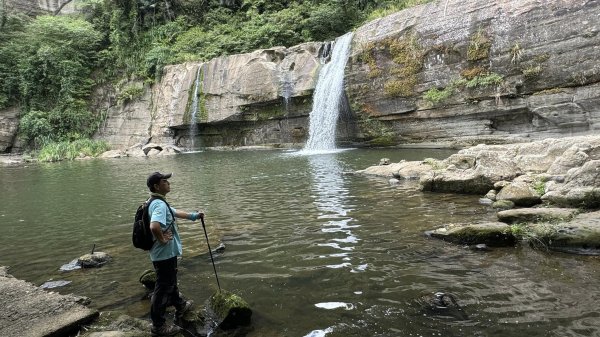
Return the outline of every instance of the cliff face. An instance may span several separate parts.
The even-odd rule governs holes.
[[[485,0],[467,1],[450,0],[435,2],[399,12],[364,25],[355,32],[351,54],[346,70],[346,93],[349,106],[337,134],[341,140],[378,145],[444,141],[462,145],[484,142],[499,143],[596,132],[600,127],[600,39],[600,2],[590,0],[547,0],[495,1]],[[329,45],[311,43],[289,48],[275,48],[215,59],[207,63],[169,66],[162,81],[153,91],[150,122],[138,126],[146,127],[153,141],[172,142],[185,147],[190,141],[189,131],[195,79],[199,79],[197,120],[200,126],[195,144],[200,146],[223,145],[252,145],[270,143],[301,143],[306,140],[312,92],[317,82],[318,70]],[[114,134],[124,133],[116,127]],[[110,120],[119,115],[112,112]]]
[[[449,0],[409,9],[372,22],[359,28],[355,34],[353,51],[346,70],[348,95],[354,110],[362,118],[380,122],[380,132],[393,133],[394,141],[405,142],[451,140],[461,143],[514,141],[524,137],[539,138],[596,132],[600,128],[600,62],[597,58],[600,48],[600,2],[583,0],[563,1],[513,1],[497,0],[457,1]],[[373,131],[363,128],[365,135]]]
[[[315,87],[323,49],[328,44],[318,43],[308,43],[289,48],[279,47],[243,54],[217,58],[205,63],[188,63],[166,67],[160,83],[152,88],[151,93],[123,105],[116,102],[115,93],[109,93],[95,105],[108,111],[107,122],[97,136],[108,141],[116,147],[124,147],[141,142],[173,143],[185,147],[191,144],[190,129],[191,124],[199,124],[197,131],[191,131],[198,139],[194,143],[198,146],[244,145],[303,141],[311,105],[311,94]]]
[[[600,126],[600,2],[593,0],[476,0],[470,1],[442,0],[396,13],[369,23],[357,29],[353,38],[351,54],[346,67],[345,90],[347,103],[337,128],[339,141],[380,145],[443,141],[461,145],[480,143],[500,143],[598,132]],[[332,45],[328,43],[307,43],[289,48],[277,47],[244,54],[217,58],[205,63],[188,63],[166,67],[162,80],[139,97],[125,101],[117,100],[118,90],[107,88],[98,91],[94,106],[108,114],[107,121],[95,137],[107,140],[118,149],[140,142],[172,143],[183,147],[194,146],[249,145],[305,142],[308,134],[308,118],[320,67],[328,58]],[[199,128],[190,131],[192,124]]]

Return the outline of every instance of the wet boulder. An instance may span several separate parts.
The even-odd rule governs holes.
[[[78,264],[83,268],[95,268],[100,267],[109,262],[111,258],[107,253],[101,252],[94,252],[90,254],[86,254],[78,258]]]
[[[233,329],[237,327],[250,325],[251,321],[252,311],[249,306],[248,303],[239,296],[230,292],[223,290],[221,290],[211,296],[209,300],[209,306],[215,314],[218,325],[221,329],[226,330]]]
[[[447,224],[440,228],[426,232],[425,234],[431,237],[458,244],[467,245],[485,244],[492,247],[514,246],[517,240],[512,233],[509,225],[499,222],[486,222],[488,223],[470,224]]]
[[[516,181],[510,183],[505,186],[497,193],[496,197],[496,201],[504,200],[508,200],[513,202],[517,206],[523,206],[527,207],[535,205],[540,203],[541,201],[540,195],[537,192],[532,186],[532,185],[525,182],[520,181]]]
[[[145,270],[142,274],[139,279],[139,282],[144,285],[145,288],[151,291],[153,291],[155,287],[157,276],[156,277],[156,272],[153,270]]]

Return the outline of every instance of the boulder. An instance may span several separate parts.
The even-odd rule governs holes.
[[[486,244],[488,246],[492,247],[513,246],[516,242],[516,238],[512,233],[509,225],[499,222],[487,222],[489,223],[469,224],[447,224],[440,228],[425,232],[428,236],[459,244],[466,245]]]
[[[443,162],[448,165],[452,165],[454,169],[450,169],[428,172],[422,175],[420,179],[421,188],[426,191],[464,193],[467,194],[484,194],[494,187],[495,182],[506,180],[511,180],[519,174],[514,162],[507,156],[498,151],[494,151],[480,147],[475,147],[467,150],[462,150],[456,155],[451,156]]]
[[[125,154],[120,150],[110,150],[103,153],[98,157],[103,158],[119,158],[125,156]]]
[[[548,186],[548,190],[541,200],[546,200],[556,205],[570,207],[595,208],[600,207],[600,160],[590,160],[580,167],[570,169],[566,175],[564,184],[552,184]]]
[[[154,290],[157,278],[156,273],[154,270],[145,270],[142,274],[139,279],[139,282],[143,284],[145,288],[151,291]]]
[[[526,206],[526,207],[535,205],[541,202],[540,196],[533,188],[530,184],[523,182],[512,182],[505,186],[497,193],[496,197],[496,201],[504,200],[508,200],[513,202],[517,206]]]
[[[89,268],[100,267],[109,262],[111,258],[107,253],[101,252],[93,252],[93,253],[82,255],[84,256],[79,257],[78,262],[83,268]]]
[[[159,152],[163,150],[163,146],[160,145],[155,143],[148,143],[141,148],[144,153],[146,153],[147,156],[149,152],[154,149],[159,151],[157,152]]]
[[[209,305],[216,316],[217,322],[219,327],[224,330],[232,329],[241,326],[248,326],[251,322],[252,311],[246,301],[243,300],[240,296],[224,290],[221,290],[211,296],[209,300]]]
[[[578,209],[566,208],[545,208],[542,207],[538,208],[521,208],[501,211],[497,213],[498,219],[502,222],[512,224],[512,223],[539,222],[547,222],[568,221],[574,217],[578,213]]]
[[[556,225],[545,223],[534,224],[530,226],[531,235],[539,241],[544,243],[545,247],[552,250],[560,251],[585,255],[600,255],[600,211],[585,213],[577,215],[569,222],[563,223]]]
[[[515,206],[514,202],[513,202],[509,200],[499,200],[492,203],[492,207],[495,209],[506,210],[514,208]]]

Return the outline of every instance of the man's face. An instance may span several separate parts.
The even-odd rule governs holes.
[[[159,183],[155,185],[157,193],[164,195],[166,195],[169,191],[170,193],[170,182],[166,179],[161,179]]]

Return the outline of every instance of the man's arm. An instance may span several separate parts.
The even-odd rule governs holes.
[[[185,219],[193,221],[195,221],[201,218],[203,219],[204,217],[204,213],[200,212],[188,212],[177,210],[174,213],[177,218]]]

